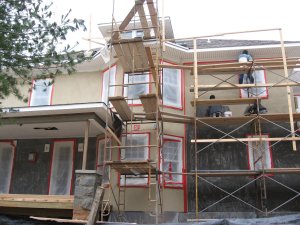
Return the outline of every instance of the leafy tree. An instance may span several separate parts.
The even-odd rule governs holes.
[[[47,77],[53,78],[65,71],[70,74],[75,71],[74,66],[86,59],[82,54],[74,51],[74,46],[66,45],[61,44],[66,41],[67,34],[77,31],[81,29],[86,30],[83,20],[77,19],[69,19],[71,10],[66,14],[61,16],[58,23],[53,17],[53,11],[51,11],[52,3],[47,4],[40,0],[0,0],[0,98],[4,98],[11,94],[13,94],[20,99],[26,100],[22,95],[18,89],[19,85],[31,84],[33,75],[40,80]]]

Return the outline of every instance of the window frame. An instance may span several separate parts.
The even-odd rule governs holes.
[[[255,163],[253,157],[252,155],[251,157],[251,153],[253,153],[253,147],[251,152],[249,145],[250,141],[248,141],[247,146],[247,151],[248,165],[248,169],[251,170],[256,170],[255,167]],[[265,169],[269,169],[274,168],[274,166],[272,154],[271,148],[270,141],[262,141],[267,143],[267,149],[265,149],[265,152],[269,154],[267,154],[270,162],[268,167]],[[260,137],[259,135],[251,134],[247,134],[246,136],[247,138]],[[260,135],[269,138],[269,134],[264,134]],[[251,142],[253,142],[252,140]],[[265,162],[264,164],[266,164]]]
[[[143,188],[148,187],[149,182],[150,180],[148,176],[145,178],[144,177],[138,178],[132,178],[135,179],[145,179],[146,182],[142,182],[137,184],[130,184],[126,183],[126,185],[122,184],[121,180],[121,176],[119,172],[118,174],[118,183],[119,187],[126,187],[139,188]],[[145,136],[147,139],[147,143],[148,147],[145,147],[146,151],[147,158],[144,160],[149,160],[150,156],[150,152],[151,150],[149,146],[150,146],[150,139],[151,137],[150,132],[127,132],[129,133],[122,134],[122,138],[127,136],[128,135],[145,135]],[[123,150],[120,146],[119,151],[119,160],[122,161],[127,161],[122,159],[122,150]],[[129,178],[130,180],[130,177],[127,177],[127,182]]]
[[[7,187],[8,191],[7,193],[8,195],[11,191],[12,185],[11,187],[12,182],[12,178],[14,173],[14,168],[16,153],[16,145],[15,145],[13,140],[0,140],[0,144],[2,143],[6,143],[11,145],[12,147],[13,155],[11,165],[9,182],[8,183],[8,189]]]
[[[167,141],[180,142],[181,144],[181,169],[180,173],[182,173],[180,182],[166,181],[162,176],[161,174],[160,178],[160,184],[163,185],[164,188],[183,189],[185,188],[185,177],[183,173],[185,170],[185,152],[184,137],[182,136],[170,135],[168,134],[163,136],[163,142]],[[162,172],[163,169],[162,168],[164,161],[162,154],[162,147],[159,152],[159,167]],[[178,173],[180,172],[178,171],[177,171]]]
[[[254,96],[247,97],[249,96],[244,96],[242,90],[244,89],[239,89],[239,97],[243,99],[246,98],[257,97],[263,99],[268,99],[269,97],[268,87],[264,87],[266,90],[264,95]],[[265,83],[257,83],[260,84],[267,84],[267,82],[266,69],[262,68],[262,69],[256,71],[263,71],[264,75],[263,74],[264,82]]]
[[[128,84],[127,82],[128,78],[128,73],[124,73],[123,76],[123,95],[124,97],[128,97],[128,86],[124,86]],[[151,93],[151,85],[150,72],[146,72],[143,75],[147,76],[147,80],[148,84],[144,84],[146,87],[147,92],[143,94],[147,94]],[[133,100],[127,100],[128,105],[131,106],[141,106],[142,104],[140,99],[135,99]],[[139,76],[143,76],[141,75],[136,75]]]
[[[54,155],[54,151],[55,143],[58,142],[73,142],[72,161],[72,171],[70,185],[69,195],[72,195],[73,193],[74,176],[74,172],[75,156],[76,150],[75,152],[76,144],[76,139],[54,139],[53,141],[52,139],[51,154],[50,167],[49,171],[48,182],[48,195],[50,194],[50,190],[51,182],[52,171]]]
[[[28,106],[32,107],[41,106],[45,106],[52,105],[52,101],[54,89],[54,83],[50,84],[52,85],[47,87],[49,87],[52,89],[48,92],[50,93],[48,97],[48,104],[44,105],[32,105],[32,100],[35,94],[34,89],[35,91],[34,86],[37,80],[49,80],[53,81],[53,79],[51,78],[48,78],[44,79],[34,79],[32,82],[30,94],[28,102]]]
[[[109,87],[109,85],[116,85],[116,78],[117,70],[117,66],[118,65],[114,64],[112,66],[107,68],[103,70],[101,74],[102,78],[102,84],[101,97],[101,101],[105,103],[106,104],[108,104],[108,98],[111,97],[109,92],[107,96],[107,88],[109,88],[113,89],[112,91],[114,97],[116,93],[116,86],[113,86]],[[114,79],[112,84],[108,84],[108,82],[104,84],[105,78],[105,76],[112,76]],[[113,68],[115,72],[111,74],[110,72]],[[103,98],[106,96],[106,99]],[[108,80],[111,81],[111,79]]]
[[[181,69],[174,69],[172,70],[177,70],[180,77],[177,79],[180,80],[180,84],[177,86],[180,87],[180,95],[179,93],[180,99],[180,106],[172,104],[166,104],[164,100],[162,98],[162,103],[164,107],[179,110],[184,110],[184,85],[183,70]],[[162,93],[164,93],[164,84],[163,80],[164,72],[160,72],[161,74],[161,83],[162,89],[161,87]],[[178,65],[178,64],[168,61],[161,61],[162,64],[169,65]],[[164,94],[162,94],[163,95],[164,97]],[[170,67],[169,69],[171,69]]]

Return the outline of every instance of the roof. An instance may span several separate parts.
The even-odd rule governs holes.
[[[231,47],[238,47],[242,46],[243,47],[250,46],[254,46],[273,45],[280,44],[280,41],[268,40],[246,40],[226,39],[198,39],[197,42],[197,48],[200,49],[220,48]],[[176,41],[175,43],[184,47],[191,49],[193,48],[193,41],[191,40],[179,40],[181,41]],[[300,41],[286,41],[283,43],[287,44],[300,43]]]

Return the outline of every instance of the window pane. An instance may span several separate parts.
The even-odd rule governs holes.
[[[109,69],[111,70],[107,70],[103,73],[102,94],[102,102],[108,103],[108,97],[114,96],[115,92],[115,86],[110,86],[115,84],[116,66],[114,66]],[[108,91],[108,87],[109,89],[109,94]]]
[[[142,147],[130,148],[121,149],[121,160],[128,161],[147,160],[148,158],[148,150],[149,148],[147,147],[149,139],[148,134],[128,134],[126,139],[125,135],[122,139],[123,144],[127,146],[140,146]],[[136,176],[132,176],[128,175],[126,181],[126,185],[137,185],[146,184],[147,182],[147,178],[139,178],[146,175],[142,175],[136,174]],[[125,176],[121,176],[121,185],[125,185]],[[132,171],[133,173],[136,171]],[[141,146],[146,146],[144,147]]]
[[[132,75],[125,74],[124,79],[124,84],[135,84],[137,85],[129,85],[126,87],[124,87],[124,95],[130,99],[128,102],[130,104],[140,104],[139,96],[143,94],[145,94],[149,93],[149,73],[147,73],[144,75],[138,74],[134,75],[130,74]],[[136,84],[137,83],[143,83],[141,84]]]
[[[176,107],[180,108],[182,107],[181,102],[181,71],[178,69],[173,69],[165,68],[163,71],[163,97],[164,105],[167,105]]]
[[[166,173],[164,178],[166,183],[173,182],[177,183],[181,183],[182,181],[182,175],[169,173],[167,172],[181,173],[182,171],[182,139],[173,137],[171,138],[175,140],[165,140],[163,146],[161,154],[162,154],[162,162],[163,160],[162,166],[162,170]]]
[[[70,193],[71,182],[72,176],[73,170],[72,172],[73,166],[73,142],[58,142],[54,144],[51,175],[50,183],[50,187],[49,194],[58,195],[69,195]]]
[[[34,83],[31,96],[30,102],[30,106],[51,105],[50,104],[52,88],[53,84],[50,85],[48,84],[52,82],[52,79],[38,79],[40,80],[35,80]]]
[[[13,156],[14,152],[13,153],[13,148],[10,144],[6,143],[0,143],[0,193],[9,193],[9,189],[12,171]]]
[[[259,170],[263,168],[268,169],[272,168],[271,156],[270,154],[269,145],[268,141],[261,141],[263,142],[257,141],[249,141],[248,144],[249,155],[249,159],[250,169],[253,170]],[[259,137],[257,136],[247,136],[250,137]],[[268,136],[264,136],[262,137],[266,137]]]

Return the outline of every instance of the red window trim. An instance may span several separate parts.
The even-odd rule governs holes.
[[[114,67],[116,67],[116,68],[115,72],[116,71],[114,75],[115,77],[115,82],[116,84],[117,72],[117,65],[116,63],[111,66],[104,69],[100,74],[101,77],[102,75],[101,90],[101,100],[104,100],[102,99],[103,97],[103,91],[104,89],[103,90],[104,77],[104,73],[110,69]],[[114,95],[116,95],[116,86],[114,86]]]
[[[13,148],[13,158],[11,168],[11,174],[9,182],[8,193],[11,193],[12,186],[11,185],[12,179],[14,172],[14,168],[16,153],[16,147],[14,143],[14,140],[0,140],[0,143],[9,143]]]
[[[33,92],[35,80],[36,80],[38,79],[34,79],[33,81],[32,79],[31,89],[28,101],[28,106],[33,107],[35,106],[31,106],[32,92]],[[51,91],[50,96],[50,101],[49,105],[52,105],[53,96],[54,92],[54,84],[53,82]],[[50,79],[54,80],[51,78],[50,78]]]
[[[119,187],[134,188],[148,188],[149,183],[150,179],[148,177],[147,183],[138,185],[134,185],[126,184],[126,187],[125,185],[121,185],[120,180],[121,176],[118,172],[118,185]],[[151,142],[150,137],[151,137],[150,132],[127,132],[129,133],[124,133],[123,132],[122,137],[127,135],[130,134],[128,135],[135,134],[147,134],[148,138],[148,145],[150,146],[150,140]],[[147,146],[148,156],[148,160],[150,157],[150,152],[151,150],[149,146],[148,148]],[[118,156],[120,161],[121,161],[121,148],[119,148],[119,152]]]
[[[162,100],[163,107],[173,109],[182,111],[185,110],[184,100],[185,96],[185,85],[184,78],[183,73],[184,75],[183,69],[177,69],[180,70],[181,82],[181,95],[180,93],[181,99],[181,107],[177,107],[169,105],[164,104],[163,99]],[[161,60],[161,64],[165,63],[163,62],[173,65],[177,65],[179,64],[166,60]],[[162,74],[161,79],[163,75],[164,74]]]
[[[55,142],[73,142],[73,152],[72,169],[72,173],[70,189],[69,194],[72,195],[73,193],[74,174],[74,170],[75,154],[76,150],[75,152],[76,144],[77,140],[75,139],[54,139],[50,142],[52,142],[51,150],[51,154],[50,167],[48,179],[48,196],[50,192],[50,184],[52,172],[52,166],[53,160],[54,148]]]
[[[180,141],[175,139],[169,138],[163,138],[163,142],[168,141],[177,142],[181,142],[182,144],[182,170],[183,174],[186,170],[185,161],[185,147],[184,142],[185,138],[184,136],[180,136],[174,135],[165,134],[164,136],[168,137],[172,137],[176,138],[181,139]],[[164,188],[177,189],[185,189],[186,187],[186,179],[185,175],[182,175],[182,182],[168,182],[164,181],[162,185],[163,185]],[[158,153],[159,159],[159,168],[161,168],[161,164],[163,163],[162,157],[160,157],[160,152]],[[162,179],[160,175],[159,180],[160,185],[162,183],[161,179]],[[174,186],[174,185],[178,185],[179,186]]]
[[[148,93],[151,93],[152,88],[151,83],[151,79],[152,75],[151,77],[151,72],[146,72],[148,73],[148,77],[149,83]],[[131,104],[128,103],[129,106],[134,106],[132,107],[141,106],[143,105],[141,103],[137,103]],[[122,90],[122,95],[125,96],[125,86],[123,86]],[[125,84],[125,75],[128,73],[123,73],[123,85]]]
[[[270,157],[271,164],[271,168],[274,168],[274,164],[273,159],[271,148],[270,141],[266,141],[268,144],[268,149]],[[248,145],[248,143],[246,147],[247,151],[248,165],[248,169],[251,170],[250,159],[250,153]],[[254,134],[246,134],[246,136],[247,138],[251,136],[251,137],[254,136],[258,136]],[[270,137],[270,134],[268,133],[263,133],[265,134],[260,134],[264,136]],[[265,174],[268,176],[272,176],[274,174]]]

